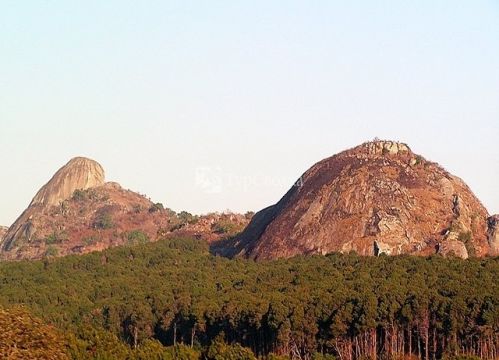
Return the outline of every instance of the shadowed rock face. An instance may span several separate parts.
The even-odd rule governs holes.
[[[465,258],[471,255],[482,256],[492,252],[491,243],[497,243],[497,231],[487,230],[487,211],[462,180],[450,174],[441,167],[413,153],[406,144],[389,141],[376,141],[366,143],[321,161],[308,170],[278,203],[257,213],[247,228],[234,242],[232,249],[225,249],[225,254],[230,256],[239,255],[257,259],[285,258],[300,254],[324,254],[336,251],[344,252],[355,251],[361,255],[398,254],[413,254],[428,255],[433,253],[452,254]]]

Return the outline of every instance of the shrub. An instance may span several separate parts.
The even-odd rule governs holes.
[[[139,360],[143,360],[156,359],[160,360],[167,359],[176,359],[168,353],[167,355],[167,350],[160,342],[156,340],[148,339],[143,342],[135,351],[135,355],[134,359]]]
[[[480,357],[476,356],[468,355],[457,355],[455,356],[451,355],[447,355],[442,358],[444,360],[480,360]]]
[[[243,230],[242,226],[226,220],[222,220],[218,221],[212,225],[212,231],[213,231],[218,234],[223,234],[234,235],[238,233]]]
[[[137,348],[134,353],[135,355],[134,360],[149,360],[153,359],[160,360],[201,360],[201,354],[200,352],[182,344],[174,346],[164,347],[159,341],[155,340],[147,340]]]
[[[127,232],[126,239],[128,244],[132,245],[139,244],[143,244],[149,242],[149,237],[143,231],[139,230],[134,230],[128,233]]]
[[[103,329],[98,329],[85,325],[79,328],[76,334],[68,333],[66,336],[66,341],[68,345],[68,351],[72,359],[100,359],[104,360],[111,359],[132,359],[130,348],[126,345],[116,336],[110,332]]]
[[[151,213],[164,210],[164,207],[162,203],[156,203],[150,206],[149,211]]]
[[[110,229],[114,227],[114,222],[113,222],[111,214],[108,212],[102,212],[97,218],[94,224],[95,229],[96,228],[105,230],[106,229]]]
[[[57,238],[55,233],[51,233],[53,234],[48,235],[44,240],[47,245],[54,244],[58,242]]]
[[[54,257],[58,255],[58,249],[53,246],[48,246],[45,252],[45,256],[48,257]]]
[[[170,233],[171,232],[178,230],[179,230],[185,226],[187,224],[179,223],[175,223],[177,224],[173,224],[169,229]]]
[[[460,232],[458,236],[458,240],[463,242],[464,243],[470,242],[472,239],[472,235],[471,231],[466,231],[468,232]]]
[[[286,356],[273,354],[272,352],[265,357],[265,360],[289,360],[290,358]]]
[[[54,232],[47,236],[44,240],[45,244],[49,245],[56,244],[60,243],[68,239],[66,232],[62,232],[58,233],[54,231]]]
[[[177,344],[179,345],[167,347],[166,354],[170,356],[171,357],[165,357],[165,359],[186,360],[196,360],[201,359],[201,353],[198,351],[182,344]]]
[[[184,211],[183,211],[178,214],[178,217],[182,224],[193,224],[197,223],[199,219],[198,216],[192,215],[191,213]]]
[[[224,334],[222,333],[216,337],[208,349],[206,355],[206,360],[257,360],[253,353],[250,349],[245,348],[238,344],[234,344],[230,345],[225,343],[224,338]]]
[[[173,210],[169,208],[165,208],[165,211],[168,217],[173,217],[177,216],[177,213]]]
[[[312,360],[336,360],[336,357],[330,354],[322,354],[317,352],[312,355]]]
[[[83,190],[78,189],[73,192],[72,199],[76,201],[82,201],[86,199],[87,198],[86,194],[87,193]]]
[[[180,229],[189,224],[194,224],[198,222],[199,221],[199,217],[188,212],[184,211],[183,211],[176,215],[176,218],[171,219],[171,224],[169,230],[170,231],[175,231]]]
[[[83,238],[83,244],[88,246],[96,243],[101,239],[96,235],[93,235]]]
[[[143,209],[141,205],[139,204],[134,204],[132,208],[134,213],[140,213]]]

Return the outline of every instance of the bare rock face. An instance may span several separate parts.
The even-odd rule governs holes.
[[[40,205],[45,206],[54,206],[58,205],[63,201],[71,197],[75,190],[83,190],[104,184],[105,177],[104,170],[100,164],[93,160],[82,157],[77,157],[72,159],[64,166],[56,172],[49,182],[42,187],[34,197],[30,206]]]
[[[432,254],[437,252],[446,255],[451,254],[465,258],[469,256],[483,256],[492,252],[492,248],[498,244],[497,220],[489,220],[487,233],[487,211],[463,181],[447,172],[441,167],[413,153],[406,144],[390,141],[376,141],[361,145],[321,161],[307,171],[278,203],[257,213],[245,231],[234,241],[232,249],[226,248],[224,254],[229,256],[240,255],[257,259],[285,258],[300,254],[324,254],[337,251],[342,252],[354,251],[363,255]]]
[[[447,239],[438,244],[437,252],[443,255],[448,256],[456,256],[465,259],[469,258],[468,252],[466,246],[462,241],[456,240],[451,240]]]

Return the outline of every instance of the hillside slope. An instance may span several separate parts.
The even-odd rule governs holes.
[[[228,248],[224,250],[227,255],[241,255],[257,259],[270,259],[293,256],[299,254],[324,254],[336,251],[344,252],[355,251],[361,255],[398,254],[411,254],[428,255],[434,253],[453,254],[466,259],[469,255],[480,256],[496,253],[498,249],[496,222],[490,221],[487,211],[464,182],[446,171],[440,166],[412,152],[406,144],[389,141],[373,141],[361,145],[321,161],[310,168],[277,204],[257,213],[244,233]]]
[[[155,241],[160,237],[187,236],[212,242],[231,236],[243,230],[249,221],[244,215],[215,213],[202,216],[194,216],[186,212],[176,213],[135,192],[124,189],[118,184],[113,182],[105,182],[103,168],[95,161],[80,157],[71,160],[56,173],[47,184],[38,191],[28,207],[7,231],[0,242],[0,259],[19,260],[87,253],[93,251],[98,251],[115,246]]]

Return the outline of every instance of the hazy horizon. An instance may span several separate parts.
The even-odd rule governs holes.
[[[440,165],[465,181],[491,214],[499,212],[499,145],[499,3],[492,1],[424,1],[412,4],[358,1],[345,3],[325,1],[305,3],[295,1],[194,3],[153,1],[137,7],[132,1],[87,2],[78,4],[27,1],[0,5],[0,162],[3,174],[0,180],[0,225],[9,225],[23,212],[38,189],[73,156],[86,156],[99,162],[105,168],[107,181],[115,181],[173,209],[201,213],[230,209],[237,212],[257,211],[278,201],[303,172],[322,159],[376,137],[408,143],[413,151]]]

